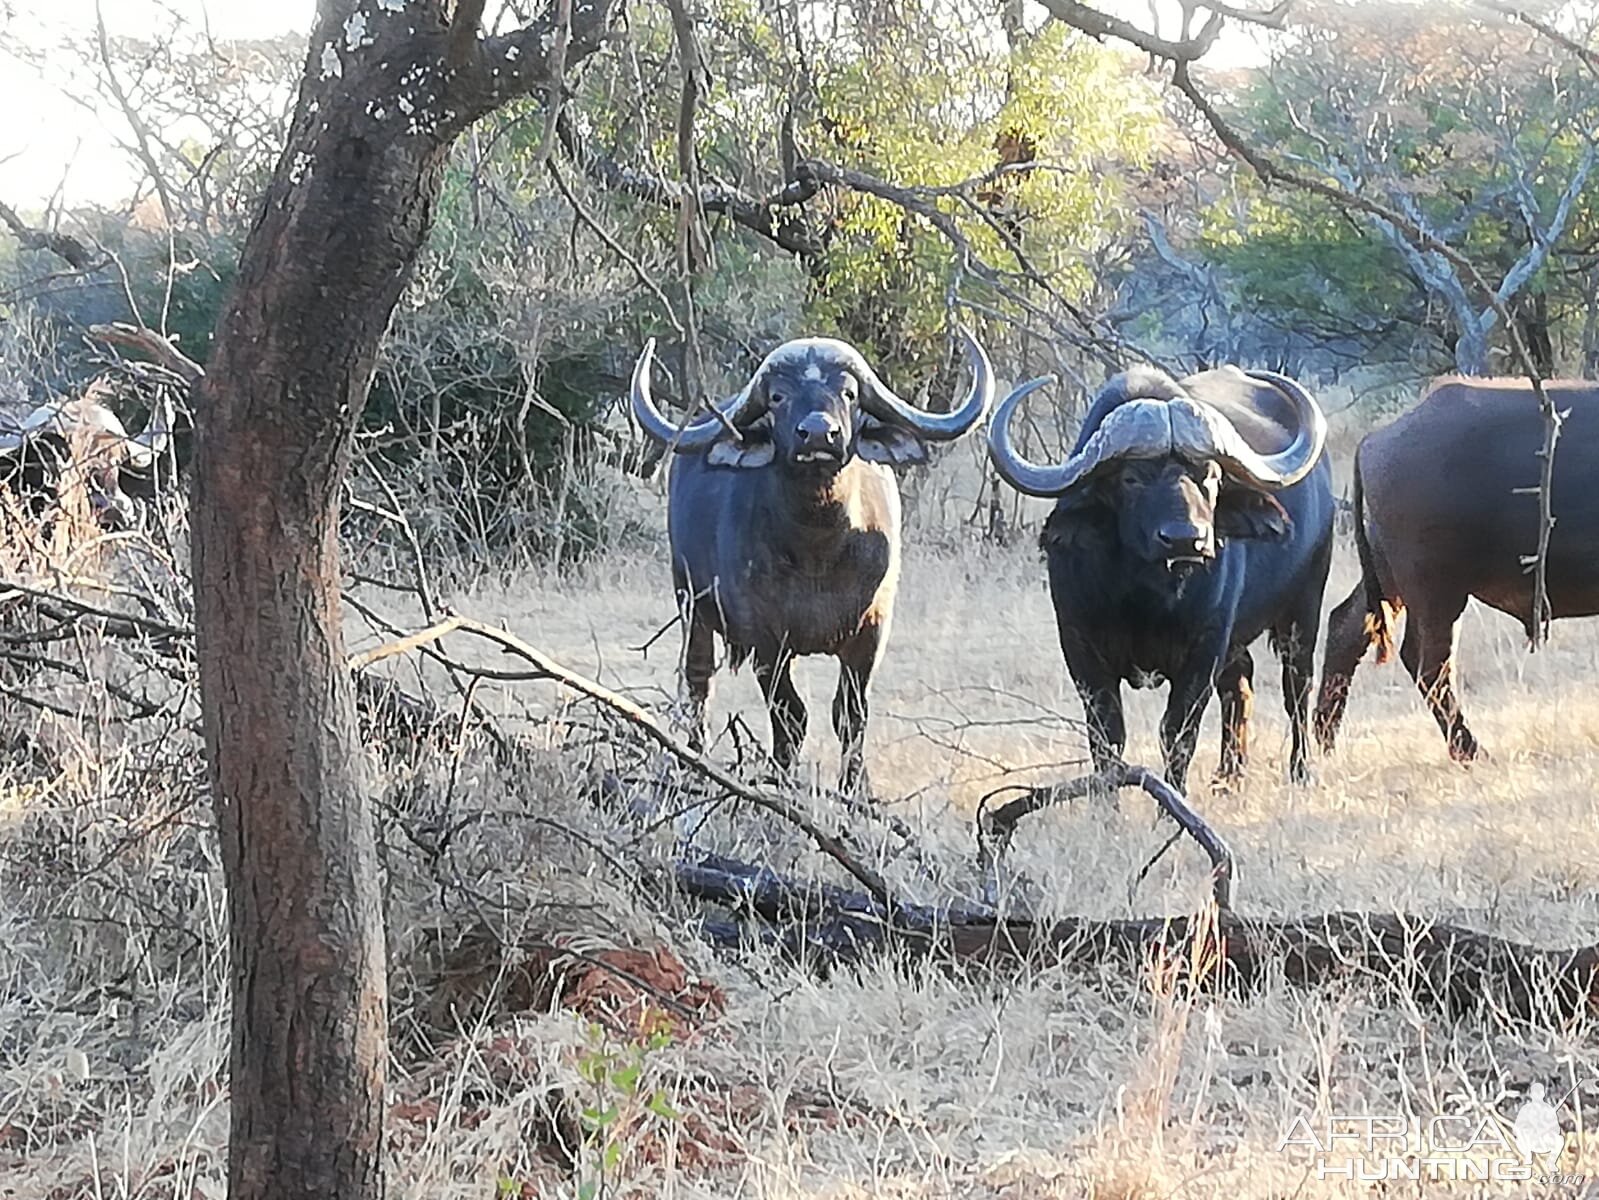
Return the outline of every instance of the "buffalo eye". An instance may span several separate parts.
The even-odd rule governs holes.
[[[1143,483],[1142,477],[1136,470],[1126,469],[1121,472],[1119,479],[1120,484],[1123,488],[1134,489],[1140,488]]]
[[[785,402],[784,396],[780,392],[774,391],[769,391],[768,396],[769,404],[773,406],[782,406]]]

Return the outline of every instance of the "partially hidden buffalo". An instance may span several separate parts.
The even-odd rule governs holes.
[[[831,716],[842,747],[842,785],[848,792],[866,789],[863,746],[868,716],[867,688],[888,636],[900,565],[900,498],[893,468],[928,462],[928,443],[957,440],[981,420],[992,400],[994,383],[987,355],[968,331],[961,330],[973,378],[965,398],[945,415],[922,411],[893,393],[856,349],[836,339],[810,338],[789,341],[769,353],[742,389],[709,416],[682,427],[661,413],[651,395],[652,339],[637,361],[632,384],[632,410],[643,431],[675,450],[669,476],[668,526],[674,585],[685,628],[683,667],[693,744],[701,747],[718,635],[734,668],[751,658],[770,713],[774,764],[786,772],[804,741],[808,714],[789,672],[795,655],[831,655],[841,667]]]
[[[1325,418],[1312,396],[1298,383],[1278,374],[1227,366],[1176,380],[1156,368],[1138,367],[1111,378],[1097,394],[1068,459],[1046,467],[1023,460],[1011,442],[1010,423],[1022,399],[1051,380],[1037,378],[1016,388],[997,409],[989,428],[990,455],[1001,478],[1025,494],[1058,499],[1041,535],[1062,652],[1084,704],[1094,764],[1101,771],[1120,759],[1126,742],[1121,686],[1172,685],[1160,731],[1167,779],[1184,789],[1200,723],[1214,688],[1223,705],[1219,781],[1235,780],[1244,770],[1252,705],[1252,642],[1267,631],[1282,661],[1285,703],[1292,727],[1291,778],[1307,778],[1305,728],[1322,597],[1330,560],[1335,506],[1324,448]]]
[[[170,401],[162,397],[143,431],[132,437],[106,402],[109,390],[97,382],[74,400],[52,400],[37,406],[17,423],[0,416],[0,484],[6,485],[37,516],[42,516],[67,490],[82,487],[94,518],[106,529],[121,529],[137,524],[137,511],[127,488],[142,489],[170,442],[173,414]]]
[[[1355,668],[1374,644],[1379,663],[1391,658],[1399,619],[1406,617],[1400,657],[1427,702],[1455,761],[1470,762],[1484,752],[1461,713],[1454,685],[1454,656],[1459,622],[1469,596],[1519,619],[1531,637],[1534,629],[1533,576],[1523,561],[1537,548],[1542,419],[1527,380],[1445,377],[1432,382],[1417,407],[1361,440],[1354,461],[1353,500],[1361,579],[1329,618],[1322,683],[1315,714],[1315,730],[1323,749],[1332,750]],[[1558,409],[1567,410],[1554,459],[1552,504],[1556,520],[1548,547],[1547,588],[1553,618],[1599,615],[1599,385],[1581,381],[1553,381],[1544,385]]]

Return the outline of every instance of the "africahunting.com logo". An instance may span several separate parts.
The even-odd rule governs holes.
[[[1373,1182],[1389,1181],[1488,1182],[1538,1181],[1581,1186],[1585,1178],[1561,1171],[1572,1164],[1579,1150],[1577,1135],[1563,1130],[1560,1107],[1570,1095],[1551,1104],[1541,1083],[1533,1082],[1509,1121],[1492,1109],[1424,1117],[1409,1115],[1340,1115],[1316,1118],[1304,1114],[1290,1121],[1276,1146],[1279,1152],[1307,1158],[1315,1178]]]

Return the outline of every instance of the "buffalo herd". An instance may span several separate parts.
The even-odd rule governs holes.
[[[856,348],[832,338],[800,338],[772,349],[738,392],[702,416],[672,420],[653,398],[654,341],[645,346],[632,374],[631,413],[645,433],[670,450],[668,529],[673,585],[684,631],[681,714],[692,746],[704,748],[705,713],[721,641],[729,666],[751,662],[770,714],[774,768],[791,769],[805,736],[808,713],[789,672],[795,656],[830,655],[840,663],[831,719],[842,748],[841,788],[853,795],[868,791],[864,752],[870,680],[887,647],[900,571],[901,504],[895,469],[930,462],[930,445],[959,440],[984,421],[994,473],[1017,492],[1055,501],[1040,535],[1060,647],[1084,707],[1091,754],[1099,771],[1119,762],[1127,741],[1121,687],[1170,686],[1159,734],[1168,781],[1183,789],[1200,725],[1214,691],[1222,707],[1218,784],[1237,780],[1246,766],[1254,664],[1251,645],[1264,633],[1281,661],[1293,781],[1307,779],[1308,724],[1324,751],[1332,751],[1357,666],[1372,648],[1386,662],[1406,615],[1398,653],[1442,730],[1450,757],[1467,763],[1485,754],[1462,714],[1453,677],[1458,625],[1470,596],[1537,629],[1529,556],[1538,543],[1543,419],[1527,381],[1450,377],[1433,382],[1414,409],[1362,439],[1354,456],[1350,513],[1361,579],[1330,615],[1316,709],[1308,714],[1319,622],[1340,505],[1334,494],[1323,412],[1306,387],[1282,374],[1227,365],[1178,379],[1149,365],[1123,371],[1100,387],[1063,462],[1035,464],[1018,451],[1011,429],[1026,398],[1053,380],[1024,381],[995,407],[995,373],[981,344],[961,328],[969,382],[945,412],[928,411],[898,396]],[[75,401],[46,403],[0,427],[0,485],[35,507],[73,481],[105,527],[136,523],[135,494],[171,442],[172,408],[165,400],[133,437],[94,389]],[[1599,615],[1599,491],[1588,471],[1599,459],[1599,385],[1558,380],[1544,385],[1564,420],[1552,474],[1553,523],[1545,557],[1548,616]]]
[[[1024,381],[999,403],[987,425],[988,453],[997,476],[1019,492],[1056,501],[1040,535],[1061,650],[1083,703],[1096,770],[1119,762],[1126,743],[1121,687],[1170,686],[1160,732],[1166,778],[1181,790],[1212,691],[1222,706],[1219,784],[1234,781],[1246,766],[1255,641],[1264,633],[1281,661],[1291,735],[1290,779],[1307,779],[1307,723],[1330,752],[1356,666],[1374,644],[1386,659],[1400,613],[1410,614],[1399,653],[1460,762],[1483,753],[1460,713],[1451,678],[1457,627],[1469,596],[1535,625],[1529,554],[1537,544],[1542,417],[1527,382],[1458,378],[1436,381],[1413,412],[1364,438],[1355,454],[1352,515],[1362,579],[1330,618],[1320,694],[1309,715],[1316,644],[1338,513],[1322,410],[1305,386],[1278,373],[1227,365],[1179,379],[1148,365],[1118,373],[1099,389],[1064,462],[1038,465],[1017,451],[1011,428],[1024,399],[1053,380]],[[995,388],[984,349],[962,328],[971,379],[965,396],[946,413],[923,412],[894,394],[857,349],[829,338],[791,341],[772,351],[738,393],[699,419],[670,420],[651,396],[652,342],[634,369],[631,411],[646,434],[674,450],[668,488],[670,563],[685,634],[682,669],[691,741],[701,747],[718,637],[732,666],[751,659],[771,715],[774,765],[790,768],[805,734],[806,711],[788,671],[795,655],[833,655],[841,666],[833,710],[846,792],[863,790],[868,682],[886,646],[899,570],[900,502],[893,468],[928,462],[928,443],[958,440],[986,416]],[[1599,458],[1599,387],[1578,381],[1547,385],[1565,418],[1553,475],[1554,523],[1545,566],[1551,616],[1599,615],[1599,494],[1586,469]]]

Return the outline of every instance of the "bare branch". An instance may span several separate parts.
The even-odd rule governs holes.
[[[1591,71],[1599,75],[1599,53],[1569,37],[1547,22],[1536,17],[1527,10],[1495,0],[1476,0],[1478,6],[1524,24],[1577,57]]]
[[[599,224],[571,190],[555,161],[551,158],[545,165],[558,190],[580,222],[590,229],[603,244],[630,269],[641,285],[651,292],[660,303],[666,317],[680,334],[684,331],[673,306],[659,285],[645,270],[635,257]]]
[[[1009,840],[1019,819],[1051,805],[1081,798],[1097,791],[1130,787],[1140,788],[1153,798],[1203,850],[1213,865],[1213,896],[1220,911],[1231,909],[1235,868],[1233,854],[1225,842],[1198,813],[1189,806],[1182,794],[1156,773],[1142,766],[1120,765],[1099,774],[1074,779],[1063,784],[1028,788],[1021,796],[991,811],[980,805],[977,820],[980,845],[985,863],[991,863]]]
[[[549,69],[551,81],[546,108],[544,128],[535,157],[535,163],[549,162],[555,144],[557,120],[561,111],[564,97],[566,54],[571,35],[572,0],[556,0],[556,30],[551,52]]]
[[[805,259],[821,253],[824,247],[819,237],[799,217],[784,217],[781,210],[801,205],[819,191],[819,183],[791,185],[772,197],[760,198],[720,184],[705,184],[700,187],[699,204],[703,212],[726,215],[736,223],[795,255]],[[564,111],[557,120],[557,135],[568,157],[587,177],[600,186],[663,207],[679,207],[683,185],[622,164],[594,147],[576,128]]]
[[[501,629],[465,617],[454,616],[393,642],[350,657],[346,665],[352,672],[392,656],[425,647],[457,631],[486,639],[533,666],[532,672],[493,671],[492,677],[504,680],[552,679],[598,702],[630,722],[687,767],[741,799],[782,817],[810,836],[814,843],[866,888],[877,902],[892,910],[896,905],[882,876],[852,856],[839,838],[821,829],[808,815],[787,801],[752,788],[709,759],[681,743],[635,702],[565,667],[521,639]]]
[[[1177,63],[1191,62],[1201,57],[1211,48],[1223,25],[1223,13],[1208,5],[1213,10],[1198,34],[1181,41],[1174,41],[1158,37],[1120,18],[1109,15],[1076,0],[1039,0],[1043,7],[1055,18],[1072,27],[1099,39],[1110,37],[1124,41],[1154,56]]]
[[[34,228],[27,225],[11,207],[0,201],[0,220],[9,228],[19,244],[25,249],[49,251],[79,271],[93,270],[104,261],[103,256],[98,256],[75,237],[54,230]]]
[[[582,0],[571,7],[570,21],[562,22],[558,3],[536,22],[506,34],[473,39],[452,76],[453,113],[444,130],[452,135],[510,100],[542,92],[550,103],[555,103],[555,92],[571,65],[584,61],[599,48],[609,25],[613,0]],[[463,34],[458,26],[451,31],[452,46]]]
[[[101,3],[97,0],[95,10],[97,43],[106,82],[134,137],[134,153],[144,167],[157,193],[168,229],[176,224],[176,211],[167,180],[151,146],[153,137],[149,127],[119,80],[112,58],[109,39]]]
[[[92,325],[89,329],[90,335],[104,342],[141,351],[188,384],[192,385],[205,376],[204,369],[176,347],[170,339],[146,327],[122,323]]]

